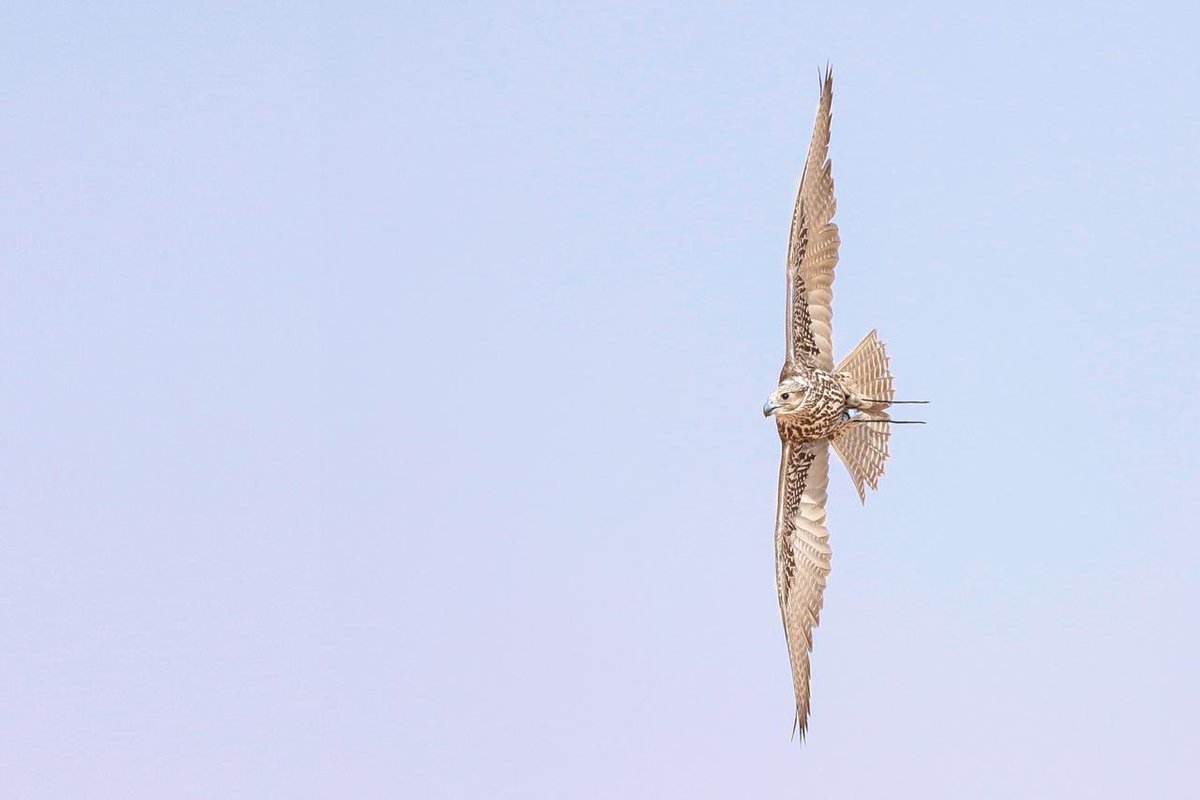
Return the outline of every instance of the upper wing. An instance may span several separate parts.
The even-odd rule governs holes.
[[[828,478],[828,440],[801,443],[784,441],[779,481],[776,538],[777,587],[789,653],[796,700],[796,724],[803,738],[809,711],[809,654],[812,648],[812,631],[818,624],[826,578],[830,571],[831,550],[825,525],[825,507]]]
[[[840,241],[837,228],[831,221],[837,209],[828,151],[830,136],[832,91],[832,74],[828,69],[824,76],[814,129],[793,215],[787,264],[787,347],[783,375],[794,374],[805,365],[831,371],[833,366],[831,317],[832,286]]]

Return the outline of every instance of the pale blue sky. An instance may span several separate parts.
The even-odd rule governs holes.
[[[1195,790],[1200,542],[1197,219],[1200,214],[1200,17],[1190,4],[1064,3],[1022,13],[957,4],[550,5],[18,2],[0,12],[5,192],[0,203],[0,479],[0,795],[43,798],[1053,798],[1182,797]],[[888,475],[863,509],[839,465],[830,482],[834,566],[814,658],[814,711],[807,743],[791,742],[791,690],[774,589],[771,536],[778,440],[759,411],[782,359],[783,261],[790,210],[825,61],[835,66],[834,163],[843,246],[834,299],[839,353],[876,326],[889,345],[902,396],[932,399],[926,427],[897,430]]]

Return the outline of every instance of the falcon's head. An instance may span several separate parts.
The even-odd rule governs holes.
[[[769,397],[763,408],[763,416],[772,416],[778,414],[792,413],[798,410],[805,399],[811,385],[802,375],[784,380],[779,384]]]

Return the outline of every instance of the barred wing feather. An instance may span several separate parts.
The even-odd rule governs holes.
[[[831,126],[832,75],[826,70],[812,137],[793,214],[787,264],[787,350],[785,358],[784,375],[794,374],[807,365],[829,371],[833,368],[832,326],[832,286],[840,242],[837,226],[831,222],[837,208],[828,150]]]
[[[826,579],[830,571],[831,553],[825,521],[829,445],[826,439],[809,442],[784,442],[780,470],[776,527],[776,558],[778,595],[789,653],[796,701],[796,725],[802,738],[806,730],[809,713],[810,656],[814,628],[818,625]]]

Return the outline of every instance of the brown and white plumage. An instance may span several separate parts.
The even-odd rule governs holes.
[[[776,524],[776,565],[778,598],[785,630],[796,700],[796,724],[802,737],[806,730],[809,707],[810,656],[813,630],[818,625],[826,578],[829,574],[831,554],[825,522],[825,508],[828,477],[829,446],[827,441],[791,442],[784,440],[782,446]]]
[[[775,531],[777,586],[795,690],[796,727],[804,737],[810,709],[810,656],[831,560],[825,511],[830,443],[848,468],[860,496],[865,499],[865,485],[875,489],[887,456],[891,421],[886,410],[893,400],[892,378],[883,344],[873,330],[835,369],[832,357],[832,287],[840,242],[837,226],[832,221],[837,208],[829,156],[833,76],[827,69],[823,77],[815,125],[792,218],[787,266],[786,350],[779,383],[764,407],[764,414],[775,418],[782,446]]]
[[[837,209],[830,163],[828,156],[831,127],[832,75],[827,69],[824,77],[816,121],[793,213],[787,263],[788,284],[787,345],[784,372],[793,371],[807,365],[830,372],[833,366],[832,333],[832,286],[840,242],[837,226],[831,222]]]

